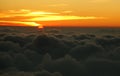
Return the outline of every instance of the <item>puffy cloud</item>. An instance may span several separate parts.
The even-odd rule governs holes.
[[[51,72],[57,72],[55,71],[62,73],[63,75],[64,76],[75,76],[73,75],[78,76],[84,76],[85,74],[84,70],[85,72],[84,65],[82,65],[79,61],[78,63],[75,59],[68,55],[67,55],[63,58],[55,60],[50,63],[47,64],[43,64],[45,69]]]
[[[1,53],[0,51],[0,70],[3,70],[13,66],[13,60],[11,56],[7,53]]]
[[[87,74],[91,76],[98,76],[96,75],[103,76],[119,76],[120,74],[120,72],[117,70],[120,70],[120,62],[119,61],[115,61],[104,59],[100,59],[98,58],[94,59],[96,58],[92,59],[85,60],[87,61],[85,62],[88,72]]]
[[[0,41],[0,52],[5,52],[12,51],[16,52],[21,50],[21,47],[17,44],[10,41]]]
[[[74,48],[70,50],[70,55],[77,59],[84,59],[94,54],[95,55],[97,55],[103,52],[104,50],[105,49],[100,46],[93,44],[87,44],[85,45],[81,45],[77,46]]]
[[[97,76],[98,74],[101,76],[115,76],[120,75],[120,61],[119,63],[120,57],[120,39],[118,34],[118,36],[110,35],[110,33],[102,36],[98,30],[94,33],[88,34],[80,34],[82,33],[78,31],[80,30],[75,30],[70,28],[70,30],[65,28],[65,30],[61,29],[60,31],[56,29],[57,30],[52,30],[47,28],[44,32],[50,33],[46,35],[41,34],[41,32],[36,32],[37,30],[33,28],[23,28],[25,29],[9,27],[4,27],[4,29],[7,28],[7,29],[16,30],[16,32],[11,32],[9,31],[5,34],[1,32],[0,35],[2,38],[0,41],[0,63],[1,75],[2,73],[4,74],[0,76],[21,76],[19,75],[26,76],[32,76],[36,75],[40,76],[44,75],[49,76],[63,76],[61,75],[68,76]],[[103,44],[108,46],[106,47],[102,47],[99,45],[103,45]],[[114,50],[112,49],[110,45],[114,46]],[[20,46],[17,44],[24,45],[25,43],[25,46]],[[103,37],[100,39],[96,37],[98,37]],[[0,29],[2,32],[2,26]],[[90,32],[87,28],[87,32]],[[43,72],[42,70],[48,70]],[[70,32],[74,31],[74,33]],[[44,52],[45,54],[41,53]],[[21,30],[22,34],[20,32]],[[83,27],[82,30],[83,32]],[[112,50],[108,50],[109,49],[110,49]]]
[[[60,40],[54,37],[47,35],[41,35],[37,37],[36,37],[34,41],[33,40],[33,44],[36,48],[41,49],[38,51],[42,54],[47,53],[51,54],[54,58],[57,58],[63,56],[67,53],[68,49],[67,45],[66,45]],[[41,50],[43,51],[40,51]]]

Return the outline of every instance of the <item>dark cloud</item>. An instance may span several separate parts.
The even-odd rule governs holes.
[[[119,76],[120,74],[119,69],[120,71],[120,61],[114,61],[103,59],[90,59],[85,62],[88,72],[88,75],[93,76],[99,76],[97,75],[102,76]]]
[[[46,64],[43,64],[45,69],[46,69],[51,72],[59,71],[59,72],[63,74],[63,76],[74,76],[72,75],[79,76],[83,76],[85,72],[84,71],[84,66],[80,63],[75,60],[75,59],[68,55],[64,56],[66,57],[53,61],[52,61]]]
[[[88,57],[92,55],[97,55],[95,54],[103,53],[104,52],[104,48],[103,48],[100,46],[93,44],[84,44],[86,45],[81,45],[77,46],[74,48],[70,50],[70,55],[76,58],[77,59],[83,59]]]
[[[63,27],[60,31],[57,29],[53,30],[53,29],[46,28],[42,31],[36,28],[14,27],[5,28],[1,27],[0,30],[0,76],[120,76],[119,69],[120,71],[120,39],[119,35],[115,35],[111,33],[102,35],[98,32],[94,33],[88,33],[81,33],[78,31],[66,29],[63,31]],[[86,30],[84,31],[81,32],[86,32]],[[73,32],[75,33],[70,33]]]
[[[8,53],[4,53],[0,52],[0,70],[3,70],[13,66],[14,62],[13,64],[13,59]]]
[[[54,37],[46,35],[40,35],[36,37],[33,41],[33,45],[37,48],[41,50],[40,54],[41,53],[48,53],[52,55],[54,57],[58,57],[56,56],[60,57],[58,56],[63,56],[67,53],[68,49],[67,45],[66,45],[60,40]]]
[[[0,52],[5,52],[12,51],[17,52],[21,50],[21,46],[20,48],[19,44],[14,43],[9,41],[0,41]]]

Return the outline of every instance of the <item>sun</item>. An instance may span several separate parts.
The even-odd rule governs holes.
[[[31,26],[39,26],[41,25],[35,22],[21,22],[21,23]]]
[[[43,29],[44,28],[43,25],[39,25],[38,27],[39,29]]]
[[[35,22],[24,22],[24,24],[31,26],[38,27],[39,29],[43,29],[43,25]]]
[[[21,21],[23,22],[19,21],[0,21],[0,25],[6,25],[15,26],[13,25],[18,26],[31,26],[36,27],[43,28],[43,25],[39,23],[35,22],[29,22]]]

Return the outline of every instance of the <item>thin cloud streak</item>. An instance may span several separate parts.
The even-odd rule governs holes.
[[[90,0],[90,2],[95,3],[101,3],[110,2],[112,0]]]
[[[30,17],[41,16],[52,15],[56,15],[60,13],[47,12],[41,11],[32,11],[23,9],[18,11],[14,10],[11,10],[3,12],[0,13],[0,18],[14,17],[17,17],[15,16],[20,17],[28,17],[32,16]]]
[[[52,4],[47,6],[56,7],[68,6],[68,4]]]
[[[44,17],[38,17],[30,19],[27,19],[27,21],[52,21],[65,20],[82,20],[95,19],[104,19],[102,17],[98,17],[90,16],[86,17],[88,16],[84,17],[76,16],[46,16]]]
[[[11,25],[9,24],[13,25],[17,25],[16,24],[20,26],[24,25],[33,26],[42,26],[42,25],[35,22],[26,22],[14,21],[0,21],[0,24],[3,25]]]

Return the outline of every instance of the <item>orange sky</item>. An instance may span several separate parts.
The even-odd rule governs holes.
[[[118,0],[0,0],[0,25],[5,26],[3,25],[8,25],[25,26],[38,26],[42,27],[42,25],[45,26],[60,26],[58,27],[67,26],[71,26],[88,27],[120,27],[120,1]]]

